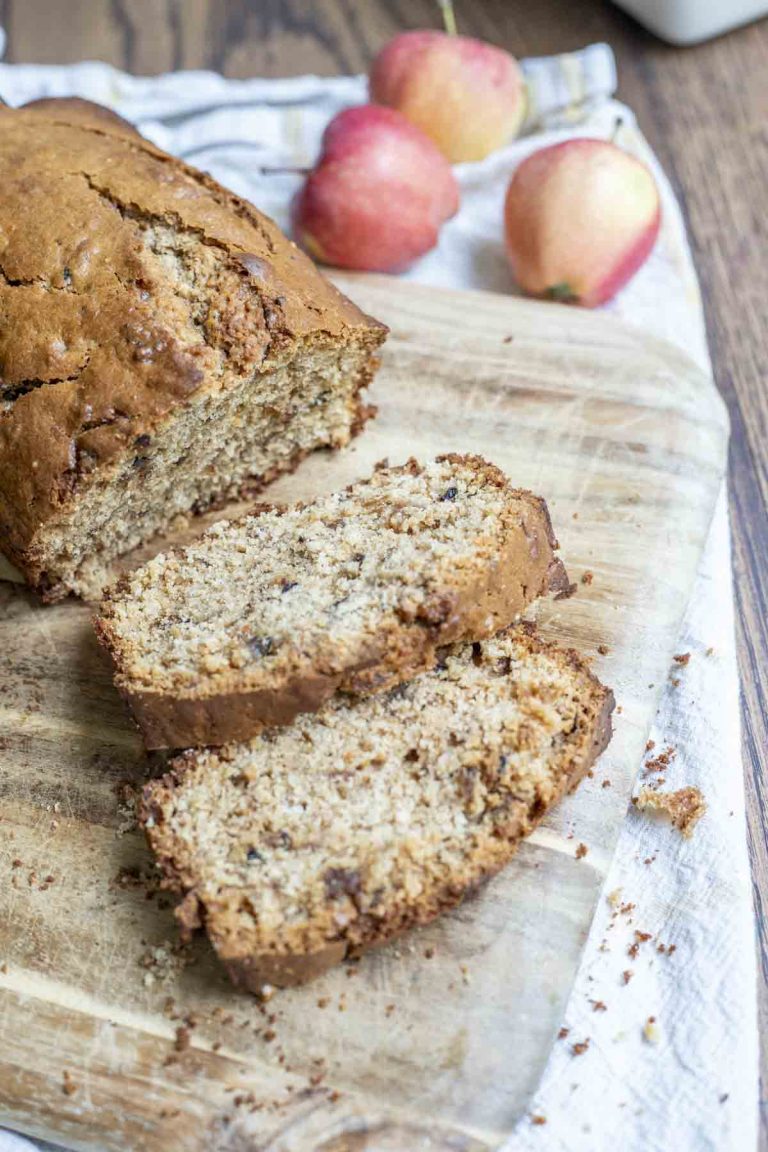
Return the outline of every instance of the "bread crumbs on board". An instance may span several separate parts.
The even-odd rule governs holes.
[[[587,856],[589,849],[582,841],[576,846],[575,857],[577,860],[582,859]]]
[[[145,970],[143,978],[144,987],[150,987],[158,981],[164,982],[174,975],[178,975],[181,971],[192,963],[192,959],[186,946],[175,943],[166,946],[162,945],[149,946],[139,958],[139,966]]]
[[[191,1032],[189,1028],[183,1024],[176,1028],[174,1045],[176,1052],[184,1052],[191,1046]]]
[[[139,793],[135,786],[129,781],[121,781],[116,784],[115,789],[117,797],[117,811],[118,821],[115,833],[119,838],[138,827],[137,808]]]
[[[571,1051],[574,1056],[580,1056],[584,1054],[588,1051],[590,1044],[590,1038],[586,1038],[583,1041],[575,1043],[571,1046]]]

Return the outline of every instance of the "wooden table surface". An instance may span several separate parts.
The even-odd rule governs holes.
[[[749,832],[759,930],[761,1033],[768,1023],[768,842],[765,817],[768,808],[768,237],[766,190],[768,186],[768,19],[698,48],[676,49],[661,44],[611,5],[600,0],[544,0],[520,5],[508,0],[456,0],[460,30],[490,40],[520,56],[555,53],[605,39],[617,54],[621,97],[632,106],[680,196],[686,214],[702,284],[716,378],[730,411],[732,430],[730,481],[737,597],[737,626],[743,700],[743,745],[749,814]],[[0,22],[8,33],[6,61],[65,63],[87,58],[103,59],[137,74],[203,66],[235,77],[364,71],[376,50],[397,30],[439,25],[434,0],[58,0],[0,0]],[[768,1149],[768,1060],[763,1052],[761,1148]]]

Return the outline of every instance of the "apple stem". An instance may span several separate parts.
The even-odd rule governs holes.
[[[448,35],[455,36],[457,33],[457,27],[452,0],[437,0],[440,7],[445,28]]]
[[[579,303],[579,297],[567,282],[560,282],[548,287],[545,292],[545,297],[550,300],[557,301],[564,303]]]
[[[624,122],[622,117],[617,116],[614,126],[613,131],[611,135],[610,142],[615,144],[617,140],[619,132],[623,126]]]

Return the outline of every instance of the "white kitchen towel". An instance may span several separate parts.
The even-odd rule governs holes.
[[[741,760],[727,501],[722,492],[677,650],[689,660],[673,665],[652,735],[655,755],[671,746],[677,751],[665,773],[668,788],[694,784],[702,790],[709,808],[691,841],[630,809],[569,1003],[564,1026],[530,1110],[505,1146],[511,1152],[534,1150],[652,1152],[744,1152],[755,1147],[758,1093],[755,946]],[[706,371],[709,365],[701,304],[681,214],[668,182],[639,131],[631,111],[614,99],[615,69],[609,47],[595,45],[571,55],[523,61],[532,98],[524,137],[481,162],[456,166],[463,196],[460,213],[443,229],[438,247],[405,275],[428,284],[515,291],[502,246],[502,204],[510,174],[525,155],[547,143],[578,135],[611,138],[649,162],[661,187],[664,217],[660,239],[647,265],[606,309],[682,346]],[[265,169],[303,167],[314,161],[325,124],[339,108],[366,101],[365,78],[230,81],[209,73],[180,73],[154,78],[132,78],[100,63],[68,67],[0,66],[0,96],[12,105],[45,95],[81,95],[113,107],[156,143],[205,169],[287,226],[290,200],[301,176]],[[0,1133],[0,1152],[15,1152],[19,1144]]]

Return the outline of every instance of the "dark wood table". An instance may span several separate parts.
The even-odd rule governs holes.
[[[768,19],[698,48],[676,49],[661,44],[609,3],[598,0],[541,0],[525,4],[504,0],[455,0],[461,31],[493,41],[520,56],[556,53],[603,39],[611,44],[618,59],[621,97],[632,106],[684,204],[702,285],[717,382],[728,405],[732,423],[730,474],[739,657],[742,676],[743,749],[749,812],[749,833],[759,931],[761,1032],[768,1021],[768,841],[765,818],[768,803],[768,165]],[[138,74],[202,66],[234,77],[365,71],[376,50],[398,30],[440,25],[434,0],[59,0],[0,0],[0,21],[8,33],[6,61],[63,63],[96,57]],[[768,1061],[763,1049],[761,1148],[768,1149]]]

